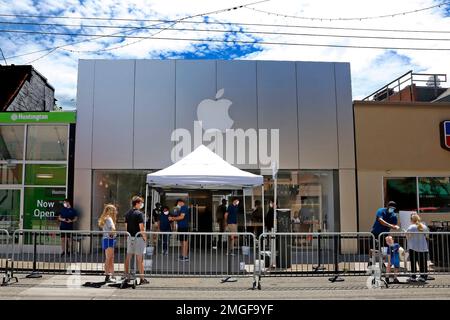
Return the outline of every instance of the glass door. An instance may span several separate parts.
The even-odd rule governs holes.
[[[6,229],[11,234],[17,229],[21,227],[21,190],[19,189],[4,188],[0,188],[0,229]]]

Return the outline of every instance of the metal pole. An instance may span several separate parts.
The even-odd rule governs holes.
[[[265,232],[265,221],[264,204],[265,204],[264,199],[265,201],[264,196],[264,182],[261,189],[262,189],[262,221],[263,225],[262,232]]]
[[[36,260],[37,242],[37,232],[35,232],[34,236],[34,240],[33,257],[33,268],[32,273],[26,276],[26,278],[41,278],[42,276],[36,269]],[[66,241],[66,239],[64,236],[64,241]],[[67,244],[68,243],[64,244],[67,245]],[[67,251],[67,248],[66,249]]]
[[[145,205],[145,216],[144,223],[145,221],[144,230],[145,230],[147,231],[149,230],[146,230],[147,221],[147,208],[148,202],[147,204],[148,200],[148,183],[146,183],[146,189],[144,205]]]
[[[243,195],[243,206],[244,210],[243,208],[244,216],[244,231],[247,232],[247,228],[246,213],[246,207],[245,192],[245,188],[242,189]]]

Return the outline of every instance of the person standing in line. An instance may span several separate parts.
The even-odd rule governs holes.
[[[275,204],[274,206],[274,202],[271,198],[269,201],[269,209],[266,215],[265,222],[265,227],[266,227],[268,232],[272,232],[272,230],[274,226],[274,208],[276,208]]]
[[[415,281],[423,282],[427,281],[428,275],[427,276],[428,269],[427,265],[428,255],[428,245],[425,232],[426,234],[429,230],[428,227],[422,222],[420,216],[416,213],[411,214],[411,224],[407,230],[407,239],[409,257],[411,264],[411,273],[410,282],[417,282]],[[419,264],[420,277],[416,279],[417,263]]]
[[[172,231],[171,227],[171,223],[169,220],[170,216],[169,207],[167,206],[163,206],[162,213],[160,216],[158,223],[158,228],[160,232],[170,232]],[[168,255],[168,251],[170,236],[169,234],[164,234],[160,235],[160,243],[162,243],[162,254],[164,255]]]
[[[228,206],[227,210],[225,213],[224,217],[226,225],[226,231],[232,233],[230,236],[230,241],[229,254],[233,256],[234,245],[235,247],[235,241],[237,237],[234,233],[237,233],[238,229],[237,228],[237,219],[239,208],[239,199],[235,197],[236,198],[233,198],[232,204]]]
[[[178,199],[176,202],[176,207],[177,215],[169,217],[169,221],[177,221],[177,232],[183,233],[189,231],[189,208],[185,205],[185,201],[182,199]],[[188,239],[189,235],[185,234],[179,234],[179,238],[181,242],[181,256],[179,257],[180,261],[189,261],[188,248]]]
[[[98,221],[99,228],[102,228],[103,233],[102,244],[102,248],[105,252],[105,282],[109,282],[114,280],[114,250],[116,242],[116,227],[115,227],[117,216],[117,210],[115,206],[111,204],[107,204],[104,209]]]
[[[73,230],[73,225],[78,219],[78,215],[77,211],[72,208],[71,202],[68,198],[63,201],[63,207],[60,212],[58,218],[60,222],[60,226],[61,234],[61,247],[62,251],[61,256],[64,256],[66,253],[70,255],[72,250],[71,240],[72,236],[70,233],[66,233],[63,231],[69,231]]]
[[[217,208],[216,215],[216,220],[219,225],[219,232],[223,233],[224,231],[225,233],[225,221],[224,217],[227,209],[226,203],[227,205],[227,201],[226,199],[222,199],[221,202],[221,206],[220,204]],[[221,235],[219,238],[221,241],[225,241],[224,240]]]
[[[132,236],[127,239],[127,254],[125,262],[125,282],[130,281],[130,276],[129,272],[131,259],[133,255],[135,256],[140,276],[140,284],[144,284],[149,283],[147,279],[145,279],[143,257],[145,251],[147,238],[144,227],[144,216],[141,210],[144,208],[144,200],[138,196],[134,196],[132,199],[132,207],[125,215],[126,231]]]

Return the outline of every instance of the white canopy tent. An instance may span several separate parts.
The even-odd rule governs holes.
[[[223,189],[242,190],[261,186],[262,190],[262,202],[264,205],[264,193],[263,176],[254,174],[238,169],[227,162],[204,145],[201,145],[185,157],[169,167],[147,175],[147,179],[146,198],[148,195],[148,188],[202,189]],[[263,215],[263,229],[265,224],[264,219],[264,212]],[[245,207],[245,196],[244,198],[244,209]],[[146,207],[145,212],[148,212]],[[147,200],[145,204],[147,207]]]

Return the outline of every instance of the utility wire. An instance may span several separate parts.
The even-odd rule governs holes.
[[[259,1],[253,2],[242,5],[230,7],[204,13],[187,16],[176,20],[172,23],[169,27],[174,25],[179,22],[184,20],[207,15],[220,13],[222,12],[240,9],[248,5],[254,5],[265,2],[272,1],[270,0],[261,0]],[[54,52],[58,49],[83,42],[87,42],[110,36],[116,36],[117,34],[124,33],[121,31],[111,35],[102,35],[92,39],[83,40],[83,41],[59,46],[52,48],[46,49],[45,51],[50,50],[47,53],[33,60],[26,63],[26,64],[30,64],[39,60],[45,57]],[[136,42],[119,46],[124,47],[128,45],[134,44],[142,40],[135,41]],[[164,29],[154,34],[154,35],[164,31]],[[143,28],[140,27],[135,29],[137,30]]]
[[[345,35],[337,34],[325,34],[309,33],[287,32],[275,32],[251,30],[232,30],[206,29],[186,28],[158,27],[142,27],[142,30],[162,30],[196,32],[230,33],[229,32],[245,34],[281,35],[294,36],[306,36],[329,37],[349,38],[372,39],[404,40],[436,41],[450,41],[450,38],[432,38],[402,37],[380,36]],[[55,24],[25,23],[21,22],[15,23],[0,21],[0,24],[19,24],[44,26],[63,27],[76,27],[79,25],[63,24]],[[79,28],[103,28],[116,29],[131,28],[128,26],[114,26],[92,25],[83,25]],[[0,32],[8,32],[8,30],[4,30],[0,29]],[[18,32],[21,30],[15,30],[11,32]],[[24,30],[24,34],[28,32],[28,30]]]
[[[287,18],[291,18],[305,20],[310,20],[315,21],[313,20],[324,21],[353,21],[357,20],[359,21],[372,19],[389,18],[411,14],[412,14],[424,11],[443,6],[443,5],[450,4],[450,1],[446,1],[439,4],[432,6],[424,8],[413,10],[388,14],[372,16],[361,17],[343,18],[339,17],[339,18],[315,17],[311,17],[290,15],[274,12],[258,9],[250,7],[246,7],[246,9],[256,11],[254,12],[264,13],[270,15],[282,17]]]
[[[195,24],[218,25],[225,25],[229,26],[233,25],[240,26],[272,27],[285,28],[301,28],[324,29],[340,30],[363,31],[391,32],[412,33],[450,33],[450,30],[422,30],[400,29],[367,28],[347,27],[325,26],[296,25],[290,24],[275,24],[259,23],[237,22],[204,21],[195,21],[185,20],[181,21],[175,20],[151,19],[125,19],[103,18],[90,18],[107,21],[114,21],[116,20],[132,22],[160,22],[159,25],[176,22],[184,24]],[[69,17],[65,17],[51,16],[49,17],[56,19],[63,18],[72,19]],[[28,22],[9,22],[13,24],[28,24]],[[80,18],[76,17],[75,19],[91,19],[89,18]],[[146,27],[137,27],[137,29],[142,29]],[[37,16],[40,17],[47,17],[45,16]],[[81,27],[84,25],[78,25]]]
[[[126,36],[126,38],[135,39],[145,39],[164,40],[187,41],[205,42],[226,43],[231,43],[235,44],[238,43],[259,45],[257,44],[278,45],[301,46],[348,48],[369,49],[376,49],[407,50],[436,51],[449,51],[450,48],[435,48],[401,47],[379,46],[366,46],[348,45],[326,44],[316,44],[292,42],[282,42],[260,41],[231,40],[225,39],[220,40],[214,39],[185,38],[173,37],[162,37],[140,36]],[[7,32],[32,33],[54,35],[72,36],[76,37],[81,36],[85,36],[90,37],[99,35],[91,34],[67,33],[38,32],[17,30],[11,30]],[[124,36],[114,35],[104,35],[104,37],[120,38],[124,38]],[[56,48],[52,49],[56,51]]]
[[[428,10],[450,4],[450,1],[445,1],[441,3],[431,6],[419,9],[374,16],[356,17],[346,18],[312,17],[288,15],[249,7],[251,5],[258,4],[265,1],[260,1],[260,2],[239,6],[251,10],[271,15],[307,20],[330,21],[340,21],[359,20],[375,19],[393,17],[406,15]],[[142,19],[116,18],[104,17],[81,17],[65,16],[43,15],[14,14],[13,14],[0,14],[0,17],[34,18],[45,19],[62,19],[93,20],[116,21],[131,21],[148,22],[154,20]]]

